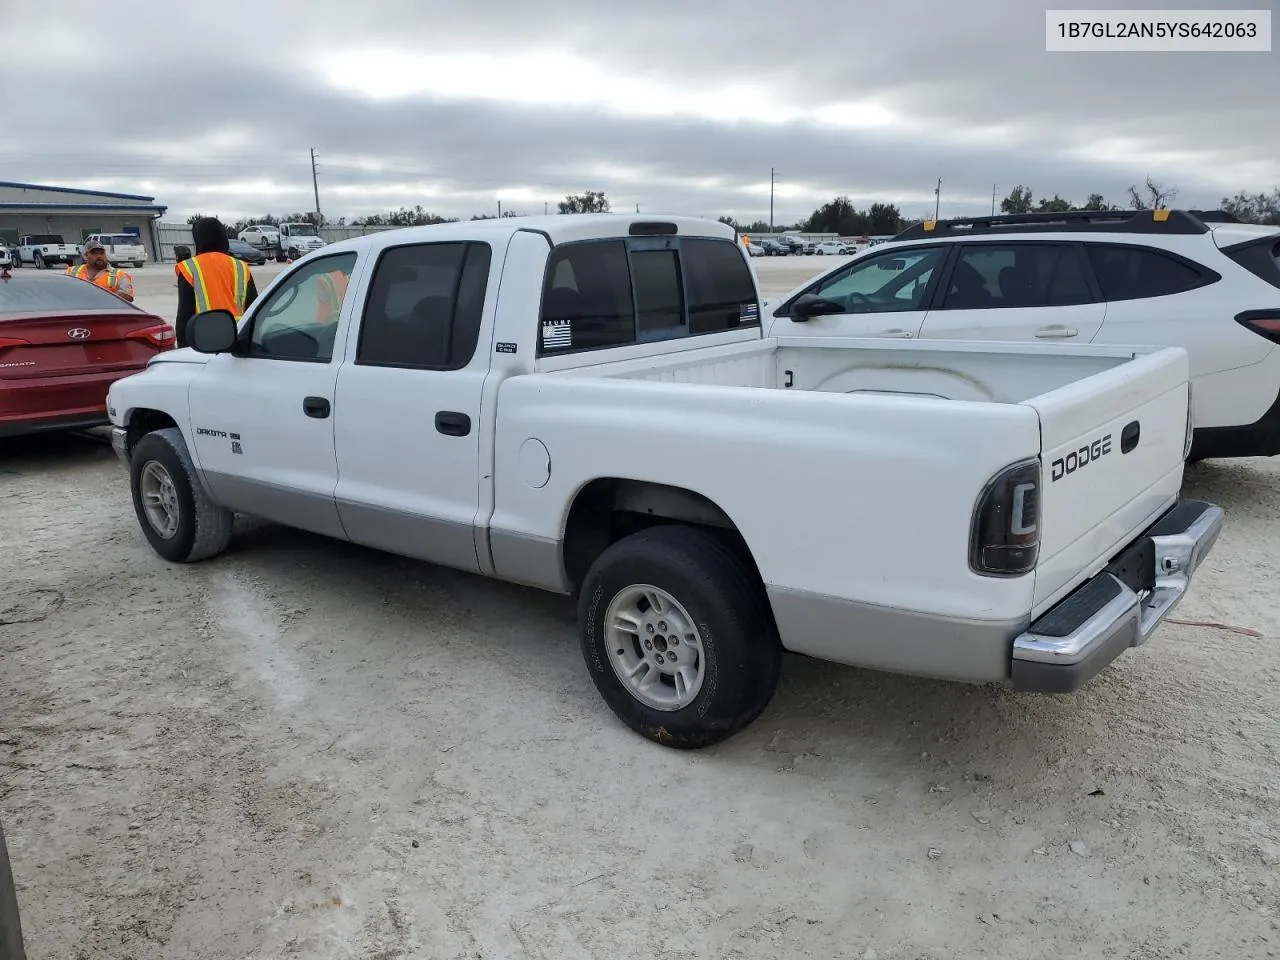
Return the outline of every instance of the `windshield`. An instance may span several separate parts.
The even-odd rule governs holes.
[[[315,227],[308,224],[289,225],[289,231],[292,236],[301,237],[319,237]]]
[[[28,238],[29,245],[62,244],[64,241],[62,235],[54,235],[33,235]]]
[[[91,310],[130,311],[138,309],[98,286],[70,277],[49,277],[38,280],[14,278],[0,285],[0,316],[26,312]]]

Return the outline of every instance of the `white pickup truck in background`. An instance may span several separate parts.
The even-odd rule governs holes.
[[[137,519],[152,548],[170,561],[195,562],[225,549],[236,511],[411,557],[577,596],[581,649],[599,693],[630,728],[671,747],[705,747],[750,724],[775,693],[783,649],[864,667],[1046,692],[1074,691],[1150,633],[1181,597],[1222,525],[1214,505],[1178,500],[1189,434],[1188,359],[1181,349],[761,337],[759,296],[745,250],[729,227],[703,220],[568,214],[408,228],[342,241],[284,271],[238,324],[218,311],[191,320],[192,348],[168,352],[109,390],[114,448],[128,466]],[[340,311],[324,295],[344,289]]]
[[[40,270],[56,264],[74,264],[80,262],[79,248],[75,245],[65,243],[62,235],[47,234],[45,235],[28,235],[19,237],[15,258],[15,266],[31,264]]]

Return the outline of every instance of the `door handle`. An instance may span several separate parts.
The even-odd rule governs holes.
[[[1060,325],[1051,325],[1038,329],[1035,333],[1036,338],[1068,338],[1075,337],[1078,332],[1075,328],[1071,328]]]
[[[326,418],[330,415],[331,409],[330,403],[326,398],[313,396],[310,396],[303,399],[303,409],[305,414],[310,417],[320,419]]]
[[[911,331],[898,328],[884,331],[879,336],[887,338],[913,338],[915,334]]]
[[[465,437],[471,432],[471,419],[467,414],[453,411],[440,411],[435,416],[435,425],[438,432],[448,436]]]

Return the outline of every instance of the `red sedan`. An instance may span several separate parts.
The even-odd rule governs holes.
[[[144,369],[152,356],[175,347],[175,334],[172,325],[95,285],[74,277],[43,277],[0,279],[0,437],[52,430],[72,430],[107,424],[106,395],[112,382]]]

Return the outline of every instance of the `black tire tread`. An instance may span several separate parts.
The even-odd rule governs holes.
[[[184,477],[174,477],[174,482],[187,484],[193,505],[193,518],[195,534],[191,547],[185,557],[179,558],[178,562],[195,563],[223,553],[231,539],[234,516],[232,512],[213,502],[199,480],[197,471],[180,429],[173,426],[150,432],[139,441],[139,446],[153,438],[166,444],[175,454],[185,473]]]
[[[615,542],[597,561],[585,580],[592,581],[596,565],[626,563],[629,557],[650,562],[657,559],[676,568],[691,579],[698,580],[711,595],[721,594],[716,606],[729,617],[739,633],[758,633],[762,642],[744,650],[746,683],[738,701],[697,730],[673,731],[662,724],[650,725],[610,704],[626,724],[646,738],[677,749],[699,749],[722,741],[752,723],[767,707],[777,687],[781,668],[781,649],[772,614],[758,574],[729,538],[699,527],[680,524],[663,524],[646,529]],[[591,591],[584,589],[580,597],[579,614],[585,656],[588,652],[586,628]]]

